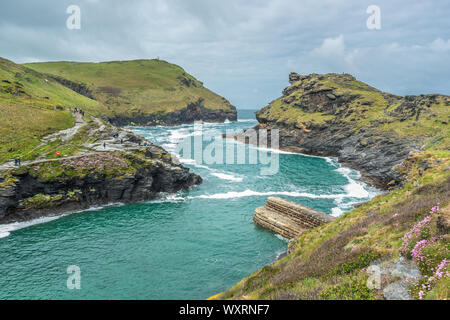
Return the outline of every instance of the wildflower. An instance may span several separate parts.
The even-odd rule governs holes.
[[[419,292],[419,299],[422,300],[424,293],[423,289],[422,291],[421,289]]]

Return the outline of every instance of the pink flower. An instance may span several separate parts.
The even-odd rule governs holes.
[[[422,300],[424,293],[423,289],[422,291],[421,289],[419,292],[419,299]]]

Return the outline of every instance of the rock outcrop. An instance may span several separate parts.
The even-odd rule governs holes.
[[[111,123],[118,126],[125,126],[131,123],[138,125],[148,126],[155,125],[166,125],[168,126],[173,125],[190,124],[196,121],[213,122],[237,121],[237,112],[235,107],[230,105],[230,110],[228,111],[217,109],[219,110],[210,109],[204,107],[204,99],[200,99],[195,102],[190,103],[183,109],[172,112],[164,113],[148,114],[138,113],[130,116],[118,115],[107,118]]]
[[[73,81],[57,76],[51,75],[50,75],[46,75],[50,78],[54,80],[64,86],[88,98],[95,100],[94,94],[93,94],[92,90],[88,88],[88,86],[82,83]]]
[[[15,182],[8,186],[0,187],[0,223],[5,223],[28,220],[47,215],[54,215],[75,210],[86,209],[92,206],[113,203],[128,203],[153,199],[161,193],[172,193],[192,186],[201,183],[202,179],[198,176],[190,172],[187,168],[172,163],[157,162],[157,163],[145,165],[138,169],[135,173],[121,176],[109,177],[93,173],[85,176],[67,179],[47,180],[32,175],[28,171],[14,175]],[[29,199],[36,199],[36,195],[41,195],[43,200],[33,202]]]
[[[74,135],[80,136],[84,131],[86,143],[75,148],[85,149],[73,156],[49,159],[42,158],[32,161],[26,161],[19,167],[4,164],[0,173],[0,224],[18,221],[24,221],[43,216],[60,214],[65,212],[89,208],[90,206],[114,203],[128,203],[154,199],[162,193],[173,193],[190,187],[202,182],[201,177],[192,173],[162,148],[147,141],[139,136],[95,119],[79,128],[77,132],[70,133],[64,130],[43,139],[48,142],[57,138],[70,144]]]
[[[259,124],[254,129],[267,129],[270,141],[270,130],[279,129],[279,148],[313,155],[338,157],[340,162],[350,167],[360,170],[364,178],[380,188],[401,184],[404,176],[395,168],[404,161],[413,150],[422,150],[427,141],[427,132],[434,126],[437,133],[449,121],[446,112],[450,105],[450,97],[442,95],[427,95],[400,97],[379,91],[357,80],[350,75],[329,74],[323,75],[314,74],[306,76],[291,73],[289,80],[291,85],[282,91],[284,95],[256,113]]]

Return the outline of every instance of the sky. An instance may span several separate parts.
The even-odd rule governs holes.
[[[18,63],[42,61],[103,61],[159,58],[179,65],[215,92],[225,97],[238,108],[259,109],[280,96],[282,91],[288,84],[288,74],[293,71],[300,74],[337,72],[345,72],[381,90],[400,95],[437,93],[450,94],[450,1],[396,0],[385,1],[377,0],[160,0],[43,0],[37,1],[15,0],[0,2],[0,56]],[[74,21],[66,11],[71,4],[80,7],[80,29],[67,28],[67,20]],[[371,5],[379,7],[379,14],[374,21],[373,11],[366,12]],[[367,20],[376,24],[377,28],[368,27]]]

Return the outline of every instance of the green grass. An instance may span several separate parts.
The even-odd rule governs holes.
[[[42,138],[47,135],[74,126],[74,120],[70,110],[76,107],[86,111],[85,121],[91,121],[93,116],[103,118],[118,115],[126,117],[143,114],[164,113],[184,108],[188,104],[203,98],[205,107],[211,109],[229,110],[231,106],[226,100],[205,88],[203,84],[184,71],[181,67],[160,60],[141,60],[120,62],[90,63],[55,62],[19,65],[0,57],[0,164],[18,157],[24,160],[33,160],[39,157],[54,158],[57,150],[66,156],[74,155],[83,150],[82,146],[86,141],[86,131],[95,123],[90,122],[89,126],[82,129],[71,141],[64,143],[58,140],[47,144],[42,144]],[[51,75],[58,77],[64,77],[75,83],[81,83],[91,90],[96,100],[91,99],[68,88],[53,79]],[[96,138],[91,136],[91,142]]]
[[[187,73],[179,66],[158,60],[137,60],[133,61],[119,61],[96,63],[54,62],[25,64],[26,66],[45,74],[49,74],[85,84],[89,87],[98,101],[107,107],[107,111],[101,110],[108,115],[121,115],[130,116],[137,113],[148,114],[170,112],[185,108],[188,103],[195,102],[200,98],[204,98],[204,106],[209,109],[220,110],[230,110],[230,104],[223,98],[204,87],[202,83]],[[91,112],[96,112],[94,108]]]
[[[41,74],[35,71],[7,60],[0,58],[0,164],[17,156],[27,159],[32,158],[33,149],[41,143],[41,138],[54,132],[72,127],[75,123],[69,109],[76,107],[95,108],[99,106],[98,102],[82,96]]]
[[[346,74],[313,74],[304,79],[296,82],[291,85],[289,94],[273,101],[267,106],[259,111],[258,115],[267,121],[290,124],[295,124],[299,127],[307,128],[311,124],[322,124],[327,121],[339,123],[350,126],[352,131],[357,131],[363,128],[372,127],[377,134],[383,134],[387,133],[394,134],[400,138],[411,137],[436,138],[439,134],[442,139],[448,139],[449,134],[448,127],[450,120],[450,97],[441,95],[434,100],[425,96],[422,100],[417,102],[423,109],[418,119],[414,116],[403,119],[392,114],[401,104],[406,102],[405,98],[384,93]],[[325,90],[337,96],[353,97],[349,102],[338,105],[338,109],[342,111],[338,114],[331,114],[327,112],[313,112],[305,110],[297,105],[307,102],[316,90]],[[319,101],[317,106],[325,102]]]

